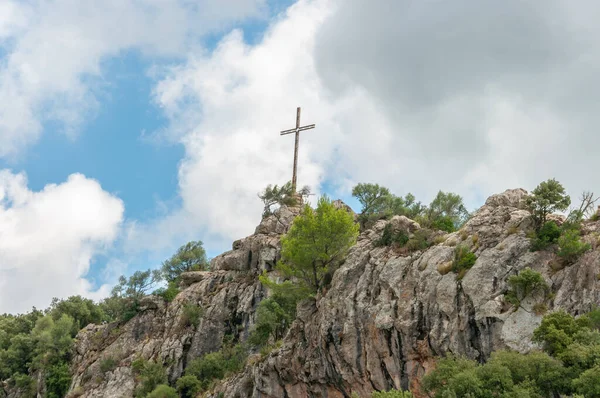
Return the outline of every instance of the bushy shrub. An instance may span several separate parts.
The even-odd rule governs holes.
[[[600,397],[600,363],[594,367],[583,372],[578,378],[573,381],[573,385],[576,391],[580,394],[587,398],[588,397],[592,398],[596,397]]]
[[[440,217],[432,222],[432,228],[438,230],[444,231],[447,232],[451,232],[455,231],[456,228],[454,220],[449,216],[440,216]]]
[[[192,326],[196,327],[199,325],[201,317],[203,316],[203,309],[198,305],[193,304],[189,303],[185,303],[183,307],[183,311],[182,318],[183,321],[186,326]]]
[[[49,368],[46,377],[46,390],[48,398],[61,398],[65,396],[71,384],[72,379],[70,370],[68,364],[64,362],[55,364]]]
[[[477,258],[474,253],[471,252],[467,246],[460,245],[455,248],[454,259],[452,267],[453,272],[457,273],[459,278],[462,278],[466,272],[475,264]]]
[[[432,397],[528,397],[551,396],[569,391],[570,387],[568,372],[559,361],[544,353],[536,352],[524,355],[516,352],[504,351],[494,352],[488,362],[482,365],[468,359],[450,356],[439,360],[436,368],[423,378],[422,387]]]
[[[185,375],[178,379],[176,383],[177,392],[178,391],[182,398],[194,398],[201,391],[202,387],[201,383],[195,376],[189,375]]]
[[[157,386],[168,383],[167,376],[165,370],[161,364],[150,362],[140,358],[132,362],[132,369],[139,384],[135,391],[136,398],[142,398],[153,391]]]
[[[146,395],[146,398],[179,398],[179,396],[174,388],[164,384],[161,384],[156,387],[153,391]]]
[[[559,248],[558,255],[564,260],[566,264],[571,264],[575,262],[580,256],[591,249],[591,245],[582,241],[580,238],[580,234],[578,230],[574,229],[569,229],[564,232],[562,236],[558,240],[558,244]]]
[[[274,340],[281,339],[291,323],[295,314],[295,311],[292,312],[285,302],[281,302],[286,299],[280,295],[275,295],[277,296],[268,298],[260,302],[257,311],[257,318],[256,325],[249,338],[249,343],[255,347],[261,347],[268,343],[269,340],[272,336]]]
[[[537,233],[535,239],[532,241],[531,248],[532,251],[537,251],[542,250],[546,248],[550,245],[556,242],[559,238],[561,234],[561,230],[559,226],[553,221],[547,221],[543,225]]]
[[[167,288],[162,288],[158,289],[152,293],[155,295],[161,296],[166,302],[170,302],[173,301],[180,291],[176,283],[174,282],[169,282]]]
[[[532,270],[528,266],[516,275],[509,277],[508,282],[510,288],[505,297],[509,302],[517,307],[520,306],[521,301],[526,297],[530,295],[542,295],[542,300],[545,299],[550,290],[550,288],[540,273]]]
[[[108,357],[103,359],[102,359],[100,363],[100,370],[103,374],[104,373],[111,371],[115,369],[118,363],[118,361],[112,357]]]
[[[405,231],[401,230],[394,232],[391,224],[389,223],[384,226],[381,238],[378,239],[375,243],[376,246],[391,246],[395,244],[401,247],[405,245],[409,240],[409,236]]]
[[[12,380],[15,386],[19,391],[23,397],[27,398],[32,397],[32,398],[36,396],[37,383],[33,378],[28,375],[18,373],[12,376]]]
[[[409,252],[411,252],[428,249],[432,244],[431,240],[433,233],[430,229],[422,228],[415,231],[413,235],[407,242],[405,246]]]
[[[200,383],[203,390],[208,388],[213,381],[222,379],[230,374],[238,372],[245,366],[247,355],[247,351],[245,347],[239,344],[231,345],[226,343],[219,351],[207,354],[191,361],[186,369],[186,375],[195,376]]]

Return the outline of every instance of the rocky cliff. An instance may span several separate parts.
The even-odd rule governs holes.
[[[433,364],[434,357],[450,352],[485,361],[493,350],[509,348],[524,352],[532,348],[530,337],[542,318],[533,309],[533,303],[525,300],[517,311],[506,301],[507,279],[527,266],[540,272],[551,287],[553,294],[547,304],[550,309],[562,308],[574,314],[584,313],[600,302],[600,252],[599,244],[600,223],[585,223],[585,238],[594,247],[574,264],[561,269],[555,266],[555,255],[549,251],[531,252],[526,232],[531,229],[531,217],[524,205],[526,191],[518,189],[491,196],[460,231],[440,236],[435,245],[426,250],[408,253],[374,245],[388,222],[395,229],[413,233],[421,227],[407,218],[397,216],[389,221],[381,221],[362,233],[340,269],[336,270],[330,288],[321,295],[300,305],[297,318],[280,347],[258,361],[250,361],[243,372],[223,382],[214,389],[213,396],[242,397],[348,397],[353,393],[366,397],[372,391],[394,388],[415,389],[421,377]],[[145,298],[142,312],[124,325],[90,325],[79,334],[73,367],[75,371],[71,394],[89,397],[127,397],[132,395],[135,381],[130,368],[132,360],[140,355],[164,364],[172,381],[179,377],[191,359],[220,348],[224,334],[230,334],[243,342],[254,324],[256,306],[267,294],[256,277],[264,271],[271,272],[279,257],[279,237],[286,231],[299,209],[282,208],[280,212],[263,220],[254,235],[233,243],[233,250],[213,259],[210,271],[185,274],[185,288],[171,304],[152,297]],[[460,281],[455,274],[442,271],[453,258],[457,244],[467,245],[478,256],[475,264]],[[186,322],[185,304],[200,305],[203,315],[197,327]],[[99,370],[102,359],[108,357],[118,359],[117,368],[104,373]]]

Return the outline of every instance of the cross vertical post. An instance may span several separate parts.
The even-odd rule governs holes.
[[[293,129],[285,130],[280,132],[280,135],[284,135],[288,134],[295,133],[294,159],[293,167],[292,186],[292,192],[296,194],[297,180],[297,163],[298,159],[299,139],[299,133],[302,131],[315,128],[315,124],[303,126],[301,128],[300,124],[301,108],[299,107],[297,108],[296,127]]]
[[[298,156],[299,138],[300,117],[301,115],[301,108],[297,106],[296,128],[295,137],[294,158],[293,167],[292,188],[292,192],[296,193],[297,179],[297,160]]]

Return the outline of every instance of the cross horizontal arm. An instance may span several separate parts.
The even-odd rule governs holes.
[[[297,131],[302,131],[315,128],[315,124],[311,124],[311,125],[304,126],[297,128],[286,130],[280,132],[280,135],[284,135],[294,133]]]

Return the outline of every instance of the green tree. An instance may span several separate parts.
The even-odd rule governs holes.
[[[535,271],[528,267],[524,268],[518,275],[513,275],[507,280],[510,287],[506,295],[508,301],[517,307],[520,306],[521,301],[526,297],[530,295],[542,294],[542,299],[545,299],[547,294],[550,292],[550,288],[540,273]]]
[[[202,387],[201,383],[195,376],[189,375],[185,375],[177,380],[176,385],[177,390],[182,398],[192,398],[196,397],[199,392],[201,391]]]
[[[200,381],[202,389],[207,389],[214,380],[220,380],[229,375],[241,371],[245,365],[247,356],[247,348],[238,343],[234,345],[227,341],[225,341],[222,346],[221,350],[207,354],[199,358],[192,360],[188,365],[186,369],[186,375],[195,377]]]
[[[572,264],[583,254],[591,249],[591,245],[582,241],[580,238],[580,232],[575,229],[567,229],[558,240],[559,249],[557,254],[563,259],[566,264]]]
[[[138,300],[144,296],[158,283],[162,280],[162,276],[160,270],[149,270],[145,271],[137,271],[128,278],[122,275],[119,279],[119,283],[113,288],[112,293],[113,296],[133,299]]]
[[[173,388],[167,385],[163,384],[157,386],[156,387],[153,391],[146,395],[146,398],[179,398],[177,391]]]
[[[543,318],[539,327],[534,330],[532,341],[544,344],[544,350],[552,355],[559,354],[572,344],[574,335],[582,329],[584,320],[578,322],[574,317],[562,310],[547,315]]]
[[[34,357],[33,363],[36,368],[42,369],[55,362],[61,359],[68,359],[73,341],[71,334],[74,321],[70,316],[64,314],[56,321],[50,316],[46,316],[38,319],[34,328],[31,333],[35,342]]]
[[[61,300],[57,298],[53,298],[50,307],[47,311],[55,321],[59,320],[64,315],[69,315],[73,320],[73,329],[71,334],[74,338],[78,331],[89,324],[98,324],[107,318],[100,306],[96,304],[91,300],[80,296],[71,296],[66,299]]]
[[[414,219],[419,216],[425,211],[426,207],[416,200],[415,196],[408,192],[404,197],[392,195],[389,189],[378,184],[364,183],[359,183],[352,189],[352,194],[360,202],[362,207],[358,218],[362,228],[367,227],[372,222],[382,218],[388,218],[394,215],[402,215]]]
[[[183,272],[204,270],[208,268],[208,263],[205,250],[202,241],[191,241],[180,247],[172,257],[162,263],[162,273],[167,282],[175,282]]]
[[[468,359],[451,355],[447,355],[447,356],[438,360],[436,368],[423,378],[422,385],[425,392],[434,392],[436,397],[442,397],[443,392],[450,380],[463,371],[475,370],[477,366],[476,362]]]
[[[546,221],[537,233],[535,240],[533,240],[531,248],[532,251],[537,251],[542,250],[546,248],[550,245],[556,242],[559,238],[561,234],[561,230],[559,226],[553,221]]]
[[[402,215],[412,219],[414,219],[422,215],[426,209],[426,206],[422,205],[421,202],[418,202],[413,194],[409,193],[402,197],[392,195],[389,201],[389,212],[393,215]]]
[[[140,358],[136,360],[132,363],[132,369],[139,382],[138,386],[135,391],[135,395],[137,398],[141,398],[145,397],[154,390],[157,386],[167,383],[167,376],[165,370],[161,364],[150,362]]]
[[[18,389],[20,393],[23,398],[35,398],[37,395],[36,391],[37,389],[37,384],[35,380],[31,376],[24,374],[16,373],[12,378],[16,388]]]
[[[99,307],[100,307],[105,316],[105,320],[110,322],[119,320],[123,318],[124,313],[126,313],[131,306],[131,301],[117,295],[113,295],[106,298],[99,303]]]
[[[69,363],[62,361],[53,365],[48,369],[45,381],[47,392],[47,398],[64,398],[70,386],[72,377],[69,368]]]
[[[425,218],[426,224],[431,227],[451,232],[460,228],[468,218],[469,214],[464,205],[462,197],[457,194],[439,191],[436,196],[430,204],[425,212]]]
[[[556,211],[563,211],[567,209],[571,203],[571,199],[566,193],[564,188],[556,179],[550,179],[541,183],[533,190],[531,195],[527,197],[527,204],[531,210],[537,231],[539,232],[541,228],[546,222],[548,215]]]
[[[358,226],[354,224],[353,217],[343,209],[336,209],[330,200],[325,197],[321,197],[315,210],[306,204],[301,215],[296,217],[289,231],[282,239],[282,262],[277,267],[286,277],[298,279],[299,283],[303,284],[315,293],[323,287],[327,275],[331,276],[343,259],[351,246],[355,243],[358,235]]]
[[[600,363],[598,365],[592,368],[587,370],[581,374],[578,378],[573,381],[573,384],[577,392],[577,393],[581,394],[587,398],[600,398]]]
[[[294,193],[292,189],[292,183],[290,181],[280,187],[277,185],[268,185],[258,196],[262,201],[264,205],[263,214],[263,218],[274,214],[274,207],[285,206],[294,206],[298,204],[298,197],[306,198],[310,193],[310,189],[308,186],[304,186],[298,193]]]
[[[361,203],[362,207],[360,215],[366,217],[376,214],[382,214],[387,210],[393,197],[388,188],[378,185],[380,184],[364,183],[359,183],[352,189],[352,195]]]

